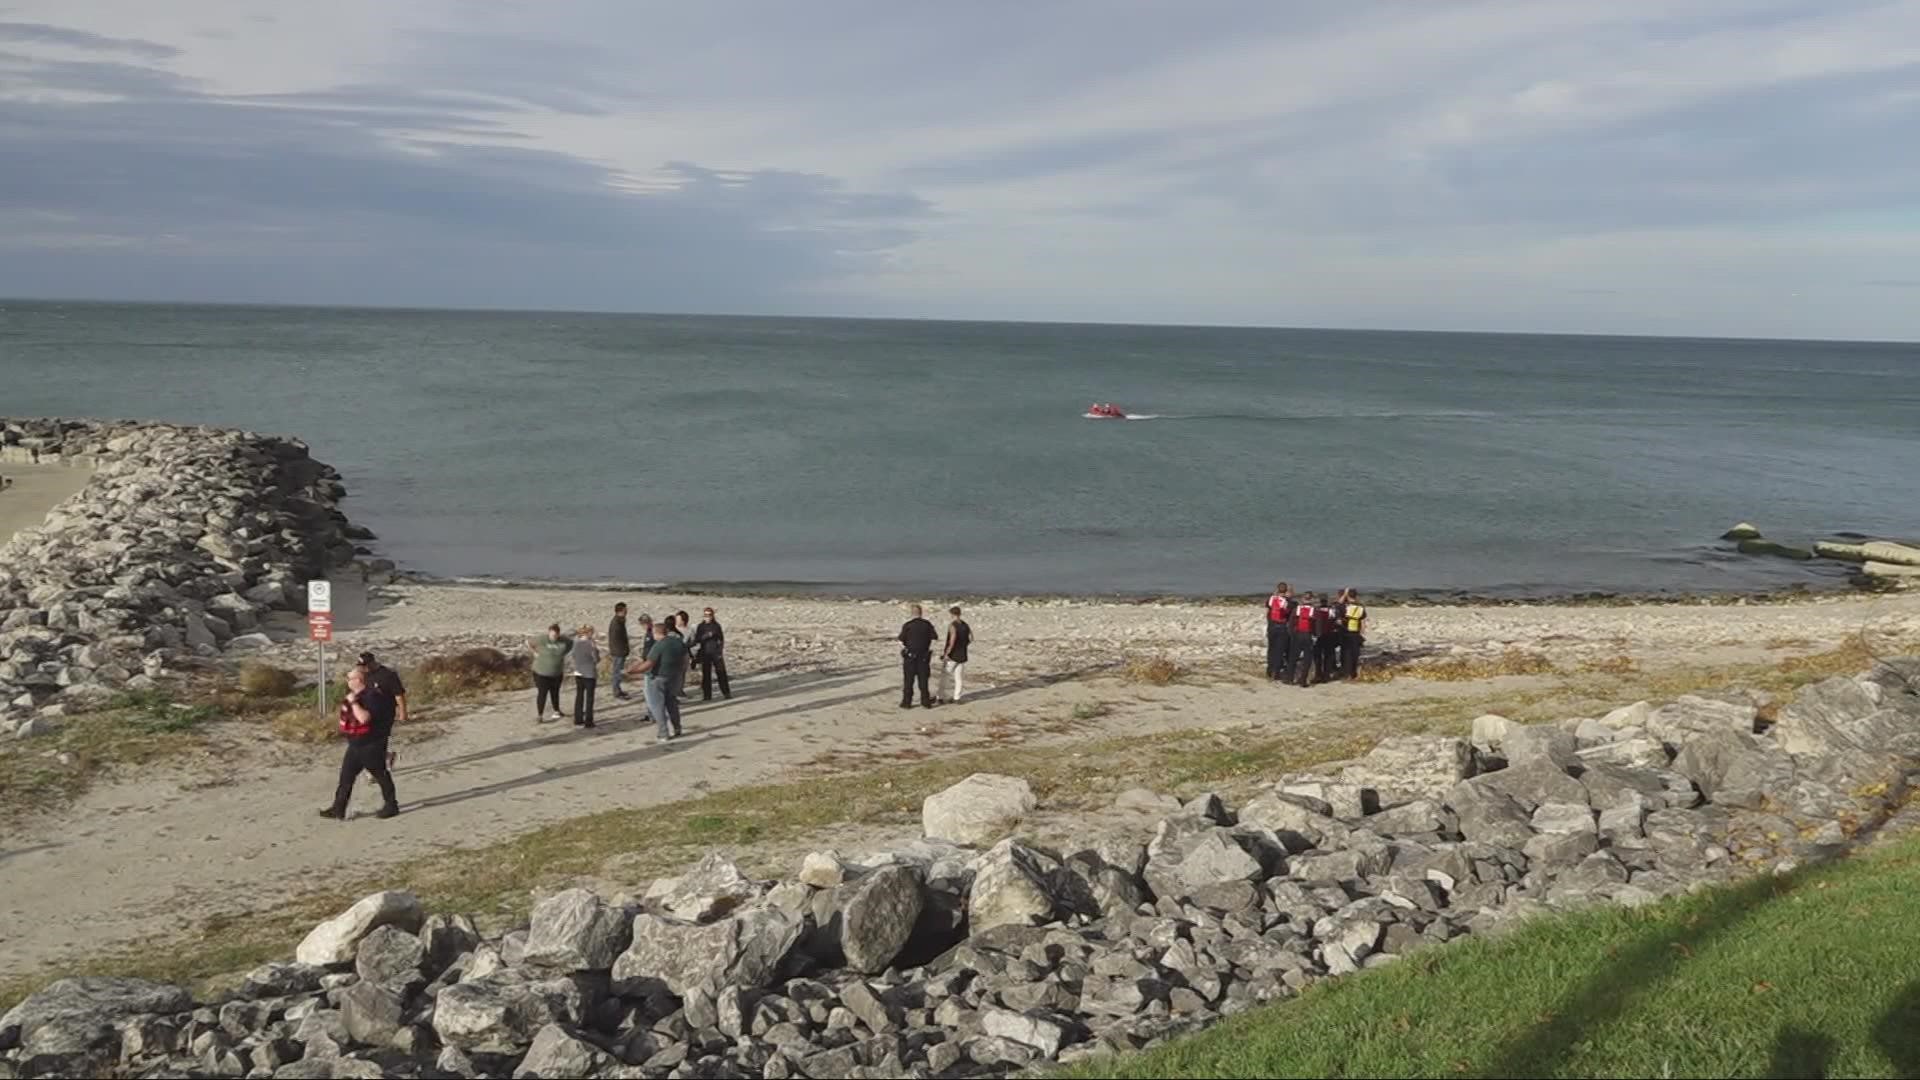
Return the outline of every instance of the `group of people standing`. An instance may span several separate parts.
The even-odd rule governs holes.
[[[910,618],[903,626],[898,637],[901,648],[903,678],[901,708],[912,708],[914,690],[917,683],[922,707],[931,708],[940,703],[958,703],[962,697],[964,672],[973,635],[958,606],[949,607],[950,623],[941,648],[942,661],[940,691],[937,696],[930,692],[931,662],[935,644],[941,642],[941,635],[932,622],[926,619],[921,605],[913,604],[908,606]]]
[[[1311,591],[1297,599],[1287,582],[1278,583],[1266,606],[1267,674],[1270,679],[1304,687],[1338,677],[1355,679],[1363,646],[1367,612],[1354,588],[1341,589],[1331,600]]]
[[[625,675],[643,675],[642,692],[649,717],[656,723],[658,741],[668,741],[683,734],[679,701],[684,697],[688,670],[694,663],[700,666],[703,700],[711,701],[716,682],[723,698],[731,699],[730,681],[724,657],[725,634],[713,608],[703,608],[703,621],[695,626],[687,612],[679,611],[656,620],[644,613],[638,616],[638,651],[628,625],[628,605],[617,603],[606,632],[606,657],[613,697],[622,701],[631,697],[622,686]],[[536,693],[535,722],[546,722],[550,700],[552,721],[561,720],[561,686],[567,674],[574,678],[573,725],[585,728],[595,728],[595,700],[602,656],[592,625],[581,625],[569,637],[556,622],[550,625],[544,638],[529,642]]]

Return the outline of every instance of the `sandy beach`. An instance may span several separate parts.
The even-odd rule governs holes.
[[[32,463],[9,454],[7,460],[0,460],[0,476],[12,482],[0,489],[0,544],[20,530],[39,526],[53,507],[85,486],[92,473],[90,466],[80,464]]]

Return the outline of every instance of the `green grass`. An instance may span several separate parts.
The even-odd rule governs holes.
[[[1470,940],[1419,952],[1388,968],[1318,985],[1297,999],[1245,1014],[1198,1035],[1137,1057],[1090,1061],[1066,1074],[1075,1077],[1712,1076],[1920,1076],[1920,836],[1843,862],[1667,902],[1640,912],[1610,909],[1539,920],[1506,937]]]

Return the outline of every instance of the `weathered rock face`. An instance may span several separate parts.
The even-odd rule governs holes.
[[[633,919],[630,948],[613,963],[612,976],[616,989],[644,992],[658,985],[679,996],[701,986],[730,986],[754,990],[768,983],[799,942],[807,927],[803,920],[773,907],[746,908],[711,924],[698,924],[642,913]]]
[[[302,603],[300,583],[354,557],[350,526],[337,506],[345,491],[333,469],[312,459],[301,442],[236,431],[125,422],[0,419],[0,442],[37,445],[46,454],[96,463],[86,487],[51,511],[41,527],[23,530],[0,548],[0,720],[54,704],[77,710],[97,707],[129,683],[151,652],[212,654],[240,639],[242,649],[258,644],[251,632],[263,614]]]
[[[923,804],[923,831],[925,836],[970,846],[987,846],[1006,835],[1024,816],[1035,808],[1037,801],[1026,781],[1018,778],[983,773],[976,774],[926,799]]]
[[[1341,779],[1375,789],[1385,800],[1400,801],[1417,798],[1435,798],[1443,796],[1458,782],[1473,775],[1474,767],[1472,748],[1466,740],[1443,736],[1407,735],[1384,738],[1355,765],[1342,770]]]
[[[606,904],[598,896],[584,889],[570,889],[545,899],[534,907],[522,963],[560,971],[607,971],[629,944],[632,912]]]
[[[658,881],[646,892],[645,903],[648,908],[676,919],[698,922],[712,921],[766,893],[766,885],[747,878],[733,862],[719,853],[709,855],[682,877]]]
[[[1746,703],[1668,706],[1657,738],[1646,733],[1663,710],[1636,707],[1605,718],[1499,731],[1494,753],[1473,762],[1490,770],[1418,799],[1354,782],[1370,770],[1441,780],[1458,774],[1458,750],[1446,740],[1424,742],[1430,761],[1403,743],[1337,774],[1283,776],[1242,807],[1214,793],[1179,801],[1132,794],[1115,814],[1126,826],[1067,856],[1008,837],[983,852],[920,839],[893,850],[806,859],[799,879],[767,887],[717,855],[656,889],[640,914],[579,889],[542,899],[526,927],[484,939],[460,916],[424,919],[404,893],[375,895],[316,930],[302,949],[329,964],[269,964],[251,971],[237,997],[198,1009],[182,990],[128,980],[67,980],[0,1018],[0,1075],[610,1077],[1009,1076],[1098,1053],[1139,1050],[1256,1005],[1466,934],[1498,933],[1545,912],[1605,903],[1641,906],[1690,889],[1844,852],[1854,829],[1880,820],[1909,787],[1920,759],[1901,733],[1920,728],[1920,662],[1894,661],[1868,676],[1810,687],[1771,730],[1756,729]],[[1660,748],[1646,765],[1590,753],[1638,741]]]

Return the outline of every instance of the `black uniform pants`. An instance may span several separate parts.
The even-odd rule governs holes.
[[[1311,632],[1295,630],[1290,633],[1290,638],[1293,657],[1290,672],[1298,686],[1307,687],[1314,670],[1315,638]]]
[[[1290,634],[1284,624],[1270,621],[1267,625],[1267,674],[1270,679],[1283,679],[1291,666]]]
[[[1343,634],[1342,657],[1345,676],[1349,681],[1357,677],[1360,653],[1364,642],[1364,637],[1361,633],[1349,631]]]
[[[574,679],[575,694],[574,698],[573,721],[576,726],[594,727],[594,710],[597,680],[576,675]]]
[[[715,675],[717,675],[720,691],[723,697],[731,699],[729,678],[723,656],[708,656],[703,653],[699,660],[701,672],[701,687],[704,700],[711,700]]]
[[[1335,631],[1329,631],[1316,639],[1315,656],[1316,681],[1325,682],[1331,677],[1335,667],[1336,655],[1341,635]]]
[[[371,774],[378,785],[384,800],[385,807],[398,809],[393,780],[386,764],[388,740],[383,736],[348,742],[344,755],[332,810],[338,815],[344,817],[356,782],[362,770]]]
[[[903,679],[902,706],[911,706],[913,702],[913,693],[916,679],[922,704],[930,706],[932,698],[930,687],[930,655],[903,655],[902,660]]]

